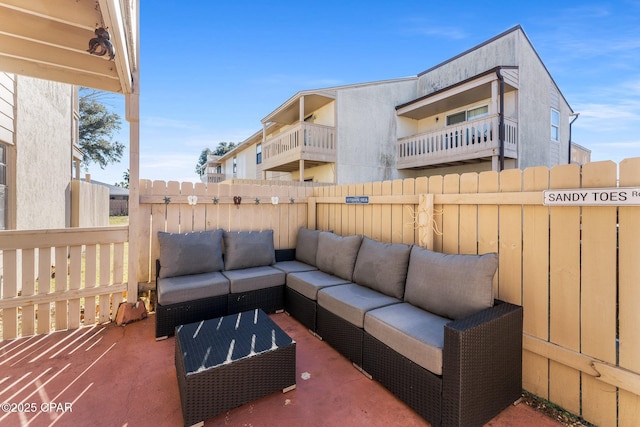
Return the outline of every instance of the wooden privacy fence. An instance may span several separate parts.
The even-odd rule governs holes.
[[[561,189],[635,187],[634,193],[640,188],[640,162],[639,158],[621,161],[619,172],[614,162],[602,162],[544,168],[463,174],[317,188],[310,199],[309,227],[333,231],[339,234],[362,234],[378,240],[419,244],[447,253],[499,253],[499,267],[495,282],[495,297],[524,306],[523,386],[526,390],[545,398],[597,425],[604,426],[640,426],[640,210],[640,206],[547,206],[543,204],[543,190]],[[362,204],[345,203],[348,197],[353,197]]]
[[[137,238],[140,246],[138,283],[144,288],[146,284],[152,284],[155,280],[155,261],[159,256],[158,231],[175,232],[183,232],[217,229],[240,231],[257,231],[269,229],[274,230],[276,248],[294,248],[298,228],[307,225],[307,196],[312,194],[313,188],[300,186],[271,186],[252,184],[213,184],[140,180],[140,206],[139,210],[141,229]],[[234,204],[234,199],[240,203]]]
[[[84,324],[109,321],[121,301],[126,290],[124,275],[127,256],[125,244],[128,240],[128,227],[115,227],[83,228],[45,230],[0,231],[0,254],[2,258],[2,281],[0,302],[2,338],[7,339],[35,334],[47,333],[53,330],[72,329]]]
[[[181,232],[221,228],[227,230],[253,230],[274,229],[276,248],[294,248],[298,228],[302,226],[335,232],[342,235],[361,234],[377,240],[422,245],[441,252],[469,254],[499,252],[499,266],[494,283],[495,297],[524,306],[523,386],[527,390],[549,400],[597,425],[604,426],[640,426],[640,284],[640,206],[622,205],[590,206],[548,206],[543,203],[544,190],[636,187],[640,186],[640,159],[627,159],[618,166],[610,161],[524,170],[510,170],[333,186],[297,187],[238,184],[198,184],[157,181],[140,181],[140,232],[136,237],[140,243],[139,282],[151,284],[155,277],[155,260],[159,253],[157,231]],[[272,204],[271,196],[278,196],[278,204]],[[234,198],[241,197],[240,206],[234,205]]]

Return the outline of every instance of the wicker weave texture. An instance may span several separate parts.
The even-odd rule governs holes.
[[[269,318],[260,310],[241,313],[242,319],[237,314],[179,327],[176,338],[175,355],[176,369],[185,426],[192,425],[271,393],[285,389],[296,384],[295,367],[296,343]],[[229,323],[233,327],[225,327]]]
[[[318,305],[317,308],[317,333],[335,349],[358,366],[362,366],[362,362],[363,330]]]
[[[284,308],[284,285],[280,285],[242,293],[236,293],[228,294],[228,313],[231,314],[260,308],[267,313],[273,313]]]
[[[408,359],[375,338],[365,332],[363,342],[363,370],[372,376],[372,378],[380,383],[434,426],[440,425],[442,401],[442,379]]]
[[[443,354],[443,426],[479,426],[484,424],[520,397],[522,389],[522,308],[505,302],[445,326],[445,344]]]
[[[287,312],[306,327],[313,332],[316,332],[316,302],[308,298],[296,291],[288,287],[285,287],[284,307]]]
[[[195,300],[163,306],[158,303],[156,306],[156,338],[174,335],[174,331],[175,327],[180,325],[227,315],[227,295],[213,297]]]

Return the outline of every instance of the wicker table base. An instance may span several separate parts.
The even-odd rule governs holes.
[[[265,314],[262,310],[258,309],[176,327],[175,362],[185,427],[200,424],[209,418],[279,390],[288,391],[295,388],[295,357],[296,343]]]

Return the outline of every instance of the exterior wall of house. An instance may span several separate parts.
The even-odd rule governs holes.
[[[305,167],[304,176],[304,180],[312,180],[312,182],[329,183],[335,183],[335,164],[330,163],[319,166],[310,168]],[[296,171],[290,174],[291,180],[295,181],[299,181],[299,171]]]
[[[333,101],[313,112],[313,118],[311,122],[317,124],[328,126],[335,126],[335,101]]]
[[[518,32],[512,32],[506,35],[470,52],[452,59],[447,62],[427,71],[418,77],[418,97],[427,95],[478,75],[497,66],[518,66],[517,49],[519,41]]]
[[[229,153],[229,156],[223,159],[223,173],[226,175],[227,179],[237,178],[252,179],[260,179],[261,177],[256,177],[256,144],[248,144],[239,150]],[[233,166],[233,162],[234,156],[236,159],[236,172],[234,175]]]
[[[15,74],[0,73],[0,230],[14,228],[15,214],[14,210],[15,202],[14,192],[15,182],[15,169],[14,165],[15,149]]]
[[[429,94],[470,78],[498,66],[519,66],[519,90],[505,95],[505,117],[518,117],[518,145],[519,149],[517,166],[521,169],[532,166],[550,166],[567,162],[568,153],[568,119],[570,108],[564,99],[560,96],[554,83],[540,59],[521,30],[514,30],[472,51],[463,54],[420,75],[418,81],[418,97]],[[560,113],[560,142],[554,148],[550,138],[550,121],[551,107],[557,108]],[[554,151],[559,154],[553,158],[550,154]]]
[[[530,44],[526,42],[525,37],[522,33],[516,32],[521,38],[519,53],[520,73],[520,100],[521,106],[519,120],[519,165],[521,169],[534,166],[551,166],[568,163],[569,114],[571,113],[570,107],[560,95],[553,81],[549,75]],[[551,119],[551,108],[558,110],[560,115],[559,143],[552,142],[550,137]]]
[[[71,85],[20,76],[16,76],[16,91],[15,184],[15,224],[17,229],[63,228],[70,225],[70,208],[71,154],[74,131],[73,119],[74,91]]]
[[[386,82],[347,88],[338,91],[336,104],[337,154],[336,176],[338,184],[379,180],[396,178],[400,176],[395,164],[397,145],[396,106],[416,97],[416,79],[408,79],[403,81]]]
[[[518,159],[505,158],[505,168],[525,168],[533,166],[553,166],[568,162],[569,115],[572,111],[523,31],[518,27],[426,71],[415,78],[332,88],[336,95],[336,100],[315,111],[308,120],[314,123],[336,127],[336,163],[313,168],[305,168],[304,178],[320,182],[334,182],[338,184],[452,173],[477,172],[491,169],[490,163],[435,168],[419,170],[396,169],[397,144],[398,138],[446,128],[446,115],[488,104],[490,115],[497,114],[499,106],[495,97],[473,102],[418,120],[397,116],[395,107],[471,79],[498,67],[518,67],[502,70],[502,75],[513,90],[504,93],[504,116],[518,121]],[[551,140],[551,108],[559,111],[559,138],[557,142]],[[299,180],[299,173],[267,172],[267,178],[284,177]],[[253,169],[253,165],[242,168],[239,151],[237,177],[253,177],[247,170]],[[298,125],[298,121],[274,130],[267,137],[271,137]],[[250,154],[254,162],[255,149],[242,149]],[[497,85],[497,74],[492,84]]]

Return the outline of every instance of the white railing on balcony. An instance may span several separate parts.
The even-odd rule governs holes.
[[[1,296],[0,301],[2,339],[73,328],[109,321],[115,313],[126,289],[126,278],[128,226],[107,227],[8,231],[0,231],[0,255],[2,262],[0,285]]]
[[[218,183],[222,182],[226,180],[226,174],[220,173],[207,173],[205,182],[208,183]]]
[[[484,158],[499,154],[499,146],[498,123],[499,115],[492,115],[478,119],[465,122],[435,131],[408,136],[398,140],[397,169],[414,168]],[[505,157],[517,158],[517,121],[505,118],[504,123],[505,135],[504,139]]]
[[[263,145],[262,151],[263,159],[262,168],[266,170],[285,164],[299,160],[311,160],[325,162],[335,162],[336,154],[335,127],[308,123],[301,123],[287,131],[277,135],[267,140]]]

